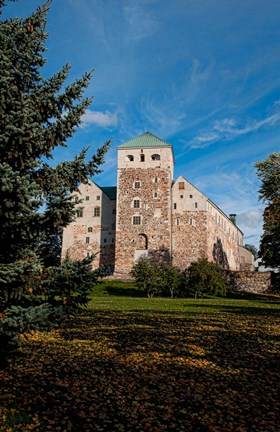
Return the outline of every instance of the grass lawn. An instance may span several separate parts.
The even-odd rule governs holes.
[[[150,432],[171,431],[260,432],[279,431],[279,386],[280,381],[279,364],[280,297],[259,295],[241,295],[230,298],[216,299],[180,299],[144,298],[131,282],[104,282],[95,288],[88,308],[77,317],[49,332],[35,332],[24,339],[19,356],[11,358],[0,369],[0,431],[101,431],[145,431]]]

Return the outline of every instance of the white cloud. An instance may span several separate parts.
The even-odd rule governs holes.
[[[104,112],[100,111],[91,111],[89,108],[82,117],[82,123],[85,127],[86,126],[93,124],[101,127],[108,128],[115,126],[117,126],[118,122],[118,116],[116,112],[114,113],[107,111]]]
[[[220,141],[225,141],[230,140],[236,137],[255,132],[264,127],[270,126],[271,127],[275,126],[280,123],[280,111],[266,117],[263,119],[257,121],[253,119],[249,121],[244,125],[239,124],[236,119],[232,118],[225,118],[214,122],[211,128],[203,131],[190,142],[190,148],[204,148],[210,145],[215,142]],[[276,105],[278,109],[280,108]]]
[[[158,22],[154,18],[148,9],[145,9],[145,4],[136,0],[135,2],[130,0],[124,8],[124,17],[128,24],[128,31],[130,40],[139,40],[148,37],[154,33],[158,28]]]

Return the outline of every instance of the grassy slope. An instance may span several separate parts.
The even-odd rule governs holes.
[[[162,431],[273,432],[278,430],[277,412],[279,405],[277,395],[280,380],[279,365],[280,297],[246,295],[235,298],[194,300],[190,299],[146,299],[131,283],[105,282],[94,289],[89,308],[79,316],[62,327],[47,333],[36,332],[23,341],[22,357],[10,361],[0,375],[4,383],[0,390],[0,410],[6,417],[0,423],[0,431],[116,431],[158,432]]]

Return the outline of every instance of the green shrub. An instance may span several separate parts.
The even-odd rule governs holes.
[[[196,297],[194,298],[202,297],[206,294],[207,295],[226,296],[226,284],[223,275],[222,270],[214,263],[209,262],[203,258],[194,263],[184,272],[185,276],[185,294],[188,295]]]
[[[133,267],[131,271],[132,276],[135,278],[136,285],[147,294],[148,297],[153,297],[157,294],[160,294],[160,278],[159,265],[149,261],[143,258],[138,261]]]
[[[170,263],[166,262],[158,264],[159,278],[159,284],[160,292],[162,296],[169,296],[173,298],[178,296],[180,292],[181,280],[181,271]]]

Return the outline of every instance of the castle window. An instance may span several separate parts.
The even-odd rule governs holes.
[[[193,221],[194,222],[192,218],[190,218],[189,221],[189,225],[193,225]]]
[[[78,217],[83,217],[83,208],[78,208],[76,211],[77,218]]]
[[[180,199],[183,199],[183,195],[180,195]]]
[[[133,205],[134,208],[140,208],[140,200],[134,200]]]
[[[116,209],[113,209],[112,212],[113,215],[117,214],[116,213]]]
[[[189,195],[189,198],[193,198],[193,195]]]
[[[112,237],[112,243],[116,242],[115,241],[114,237],[113,239]]]
[[[178,204],[174,203],[173,207],[176,211],[177,207],[177,205]]]
[[[140,189],[141,185],[140,181],[136,181],[134,184],[134,188],[136,189]]]
[[[89,243],[90,242],[90,238],[88,237],[86,237],[85,241],[86,239],[86,243]]]
[[[156,192],[154,192],[153,195],[154,198],[157,198],[158,197],[158,193]]]
[[[134,156],[132,155],[128,155],[125,157],[125,161],[131,161],[129,162],[134,161]]]
[[[86,196],[86,201],[89,201],[89,196]]]
[[[176,221],[176,225],[180,225],[180,218],[177,218]]]
[[[93,231],[92,227],[88,227],[88,232],[92,232]]]
[[[94,217],[100,217],[100,207],[95,207],[94,210]]]
[[[105,237],[103,241],[105,243],[107,243],[107,239]]]
[[[180,190],[184,189],[185,183],[183,182],[179,182],[179,190]]]
[[[198,207],[198,203],[196,201],[195,203],[195,208],[197,208]]]
[[[157,183],[158,183],[158,179],[159,178],[155,177],[154,182]]]
[[[145,160],[145,155],[144,154],[140,154],[140,162],[144,162]]]
[[[100,195],[99,195],[95,198],[98,200],[100,200]]]
[[[160,155],[158,154],[153,154],[151,157],[152,160],[155,161],[160,160]]]
[[[141,225],[141,216],[133,216],[133,225]]]

